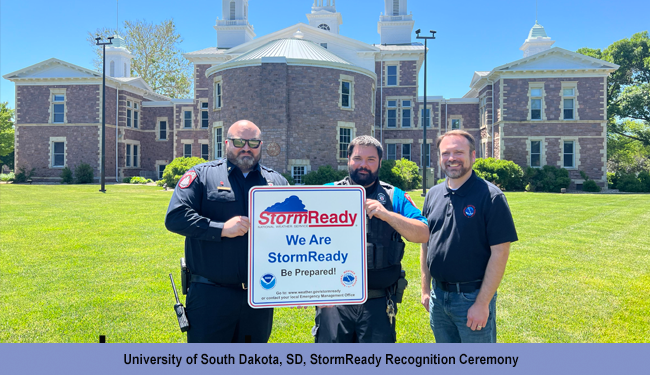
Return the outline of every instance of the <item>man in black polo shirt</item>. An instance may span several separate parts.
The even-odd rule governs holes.
[[[466,131],[454,130],[439,137],[437,143],[440,154],[440,166],[447,176],[446,181],[431,188],[426,195],[423,212],[428,221],[430,234],[428,244],[422,244],[420,257],[422,280],[421,302],[430,313],[430,323],[437,342],[496,342],[496,292],[504,273],[509,253],[510,243],[518,240],[511,213],[505,197],[499,188],[477,176],[472,169],[476,156],[474,138]]]

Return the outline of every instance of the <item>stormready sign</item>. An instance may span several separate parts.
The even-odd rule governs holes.
[[[248,303],[253,308],[323,305],[361,304],[367,300],[366,219],[364,207],[365,189],[359,186],[285,186],[281,187],[257,187],[250,190],[249,205],[250,230],[249,235],[249,277]]]

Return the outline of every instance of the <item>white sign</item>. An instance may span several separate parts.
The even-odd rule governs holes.
[[[249,235],[249,257],[248,304],[254,308],[318,305],[362,304],[367,300],[366,219],[364,207],[365,189],[359,186],[284,186],[280,187],[257,187],[250,190],[249,201],[250,230]]]

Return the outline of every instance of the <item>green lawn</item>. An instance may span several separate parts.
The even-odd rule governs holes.
[[[0,342],[97,342],[100,334],[106,335],[108,342],[185,342],[172,311],[174,302],[167,273],[179,274],[178,261],[183,253],[183,237],[165,231],[163,220],[171,193],[149,186],[108,186],[106,194],[98,193],[98,186],[24,185],[1,185],[0,194]],[[650,342],[650,195],[564,195],[533,193],[507,193],[520,239],[513,245],[505,277],[499,289],[498,308],[498,339],[502,342]],[[433,342],[427,314],[419,303],[419,246],[408,244],[404,264],[410,284],[398,315],[398,342]],[[310,329],[313,323],[313,309],[276,309],[272,342],[311,342]],[[415,191],[412,196],[421,208],[423,199]]]

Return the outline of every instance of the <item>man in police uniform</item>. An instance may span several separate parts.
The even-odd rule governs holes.
[[[259,164],[261,156],[261,130],[250,121],[242,120],[233,124],[228,130],[226,142],[226,158],[198,165],[190,169],[179,181],[172,196],[165,220],[166,229],[186,237],[185,244],[185,254],[187,266],[191,273],[191,281],[187,298],[187,316],[190,326],[187,336],[188,342],[267,342],[271,334],[273,315],[273,309],[253,309],[247,304],[248,236],[249,225],[248,210],[248,192],[252,187],[262,185],[287,185],[287,180],[278,173]]]
[[[404,243],[401,236],[412,242],[426,242],[428,235],[426,220],[405,192],[377,179],[384,149],[375,138],[368,136],[361,136],[353,139],[348,148],[348,161],[349,177],[333,184],[338,185],[360,185],[366,188],[365,210],[369,218],[367,227],[368,271],[368,301],[361,305],[355,305],[324,307],[317,307],[313,332],[317,343],[340,342],[346,343],[361,342],[395,343],[396,339],[395,326],[395,295],[401,274],[401,262],[404,252]]]
[[[420,258],[422,279],[421,302],[430,313],[430,324],[437,342],[496,342],[496,292],[504,273],[509,253],[510,243],[518,240],[510,210],[503,192],[492,184],[478,177],[472,170],[476,155],[473,137],[465,131],[453,130],[439,137],[437,142],[440,155],[440,166],[447,176],[446,181],[431,188],[426,195],[423,212],[429,223],[430,234],[428,245],[422,244]]]

